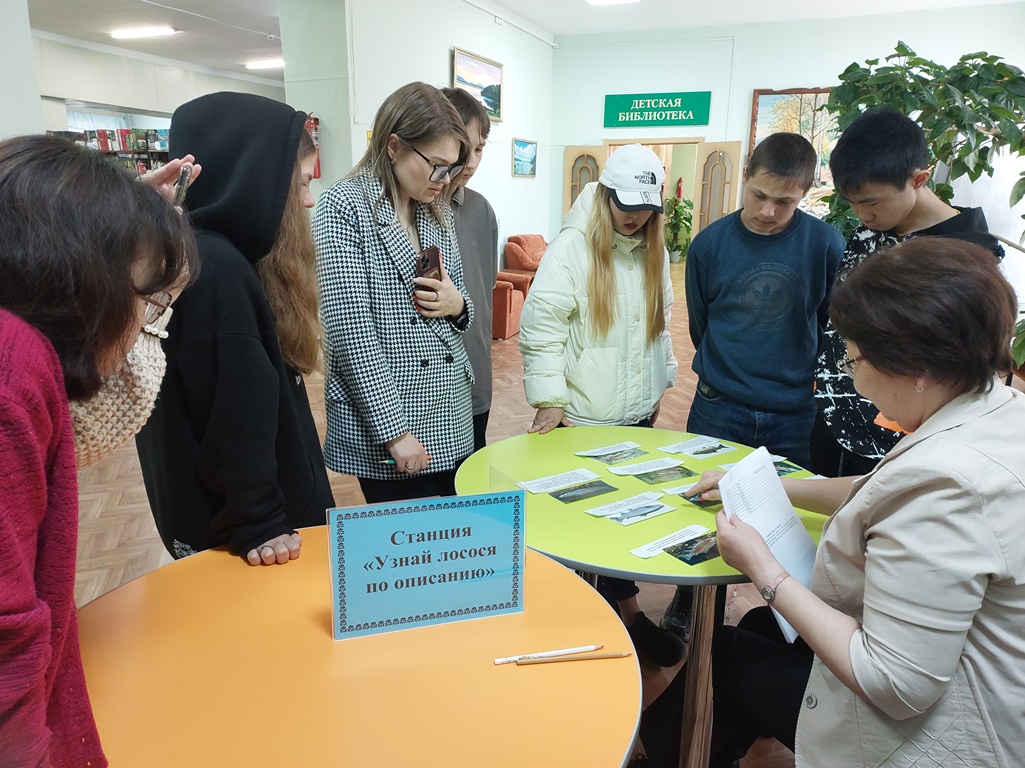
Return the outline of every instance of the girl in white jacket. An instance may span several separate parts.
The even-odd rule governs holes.
[[[677,367],[668,326],[673,297],[663,236],[662,193],[665,172],[659,157],[649,149],[636,144],[623,147],[610,156],[598,183],[586,185],[564,220],[561,232],[548,247],[531,287],[521,317],[519,348],[523,356],[525,397],[538,410],[529,431],[544,434],[559,426],[653,426],[663,394],[675,381]],[[651,662],[670,667],[682,658],[683,642],[646,619],[637,606],[635,584],[604,578],[598,588],[616,602],[639,651],[645,645]]]

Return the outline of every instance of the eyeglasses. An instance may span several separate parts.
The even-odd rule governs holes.
[[[441,182],[447,175],[450,180],[455,180],[463,170],[465,164],[459,163],[452,165],[439,165],[435,163],[410,144],[403,142],[408,147],[431,166],[433,170],[428,179],[432,182]]]
[[[838,367],[841,372],[853,379],[855,374],[855,367],[857,363],[865,359],[864,355],[858,355],[853,357],[846,359],[840,363]]]
[[[173,300],[172,295],[168,292],[162,291],[148,296],[139,294],[139,298],[146,303],[145,312],[145,320],[146,324],[151,324],[160,319],[170,306]]]

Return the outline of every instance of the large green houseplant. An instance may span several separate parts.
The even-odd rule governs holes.
[[[992,177],[995,152],[1005,147],[1014,154],[1025,154],[1025,77],[1022,70],[1005,62],[1002,58],[983,52],[966,53],[950,68],[919,56],[903,42],[898,42],[894,53],[882,60],[869,58],[863,66],[853,62],[839,77],[840,84],[833,88],[824,109],[836,116],[838,129],[842,132],[859,114],[872,107],[887,106],[911,117],[922,126],[935,160],[949,168],[949,181],[966,175],[974,182],[984,173]],[[825,218],[847,237],[857,224],[845,201],[837,195],[829,197],[830,211]],[[1010,203],[1012,207],[1025,196],[1025,177],[1024,173],[1011,190]],[[954,193],[949,184],[933,182],[933,188],[942,199],[949,201]]]
[[[669,197],[664,202],[664,223],[666,247],[670,254],[671,261],[677,262],[684,258],[690,244],[693,212],[693,202],[688,198]]]

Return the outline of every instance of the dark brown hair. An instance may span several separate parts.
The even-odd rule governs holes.
[[[769,135],[755,146],[746,169],[747,178],[751,179],[760,171],[782,178],[791,180],[807,193],[813,184],[817,159],[815,151],[808,139],[795,133],[780,132]]]
[[[115,353],[125,354],[134,341],[129,331],[138,321],[136,298],[180,285],[199,271],[195,242],[189,225],[159,193],[99,153],[57,138],[38,135],[17,137],[0,142],[0,305],[40,330],[54,346],[63,367],[67,395],[73,399],[88,398],[101,387],[100,363]],[[134,285],[132,270],[141,259],[148,262],[146,285]]]
[[[1014,290],[1002,275],[992,253],[979,245],[952,238],[924,237],[912,239],[869,256],[835,287],[831,301],[830,317],[839,335],[854,344],[874,368],[894,376],[916,376],[926,374],[963,392],[989,390],[995,373],[1005,373],[1011,367],[1010,344],[1018,308]]]
[[[476,120],[479,124],[481,138],[485,140],[489,137],[491,123],[490,118],[482,102],[463,89],[457,88],[442,88],[442,92],[455,108],[464,124],[469,129],[470,123]]]

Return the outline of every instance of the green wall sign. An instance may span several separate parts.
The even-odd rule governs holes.
[[[710,113],[711,92],[695,92],[605,95],[604,127],[708,125]]]

